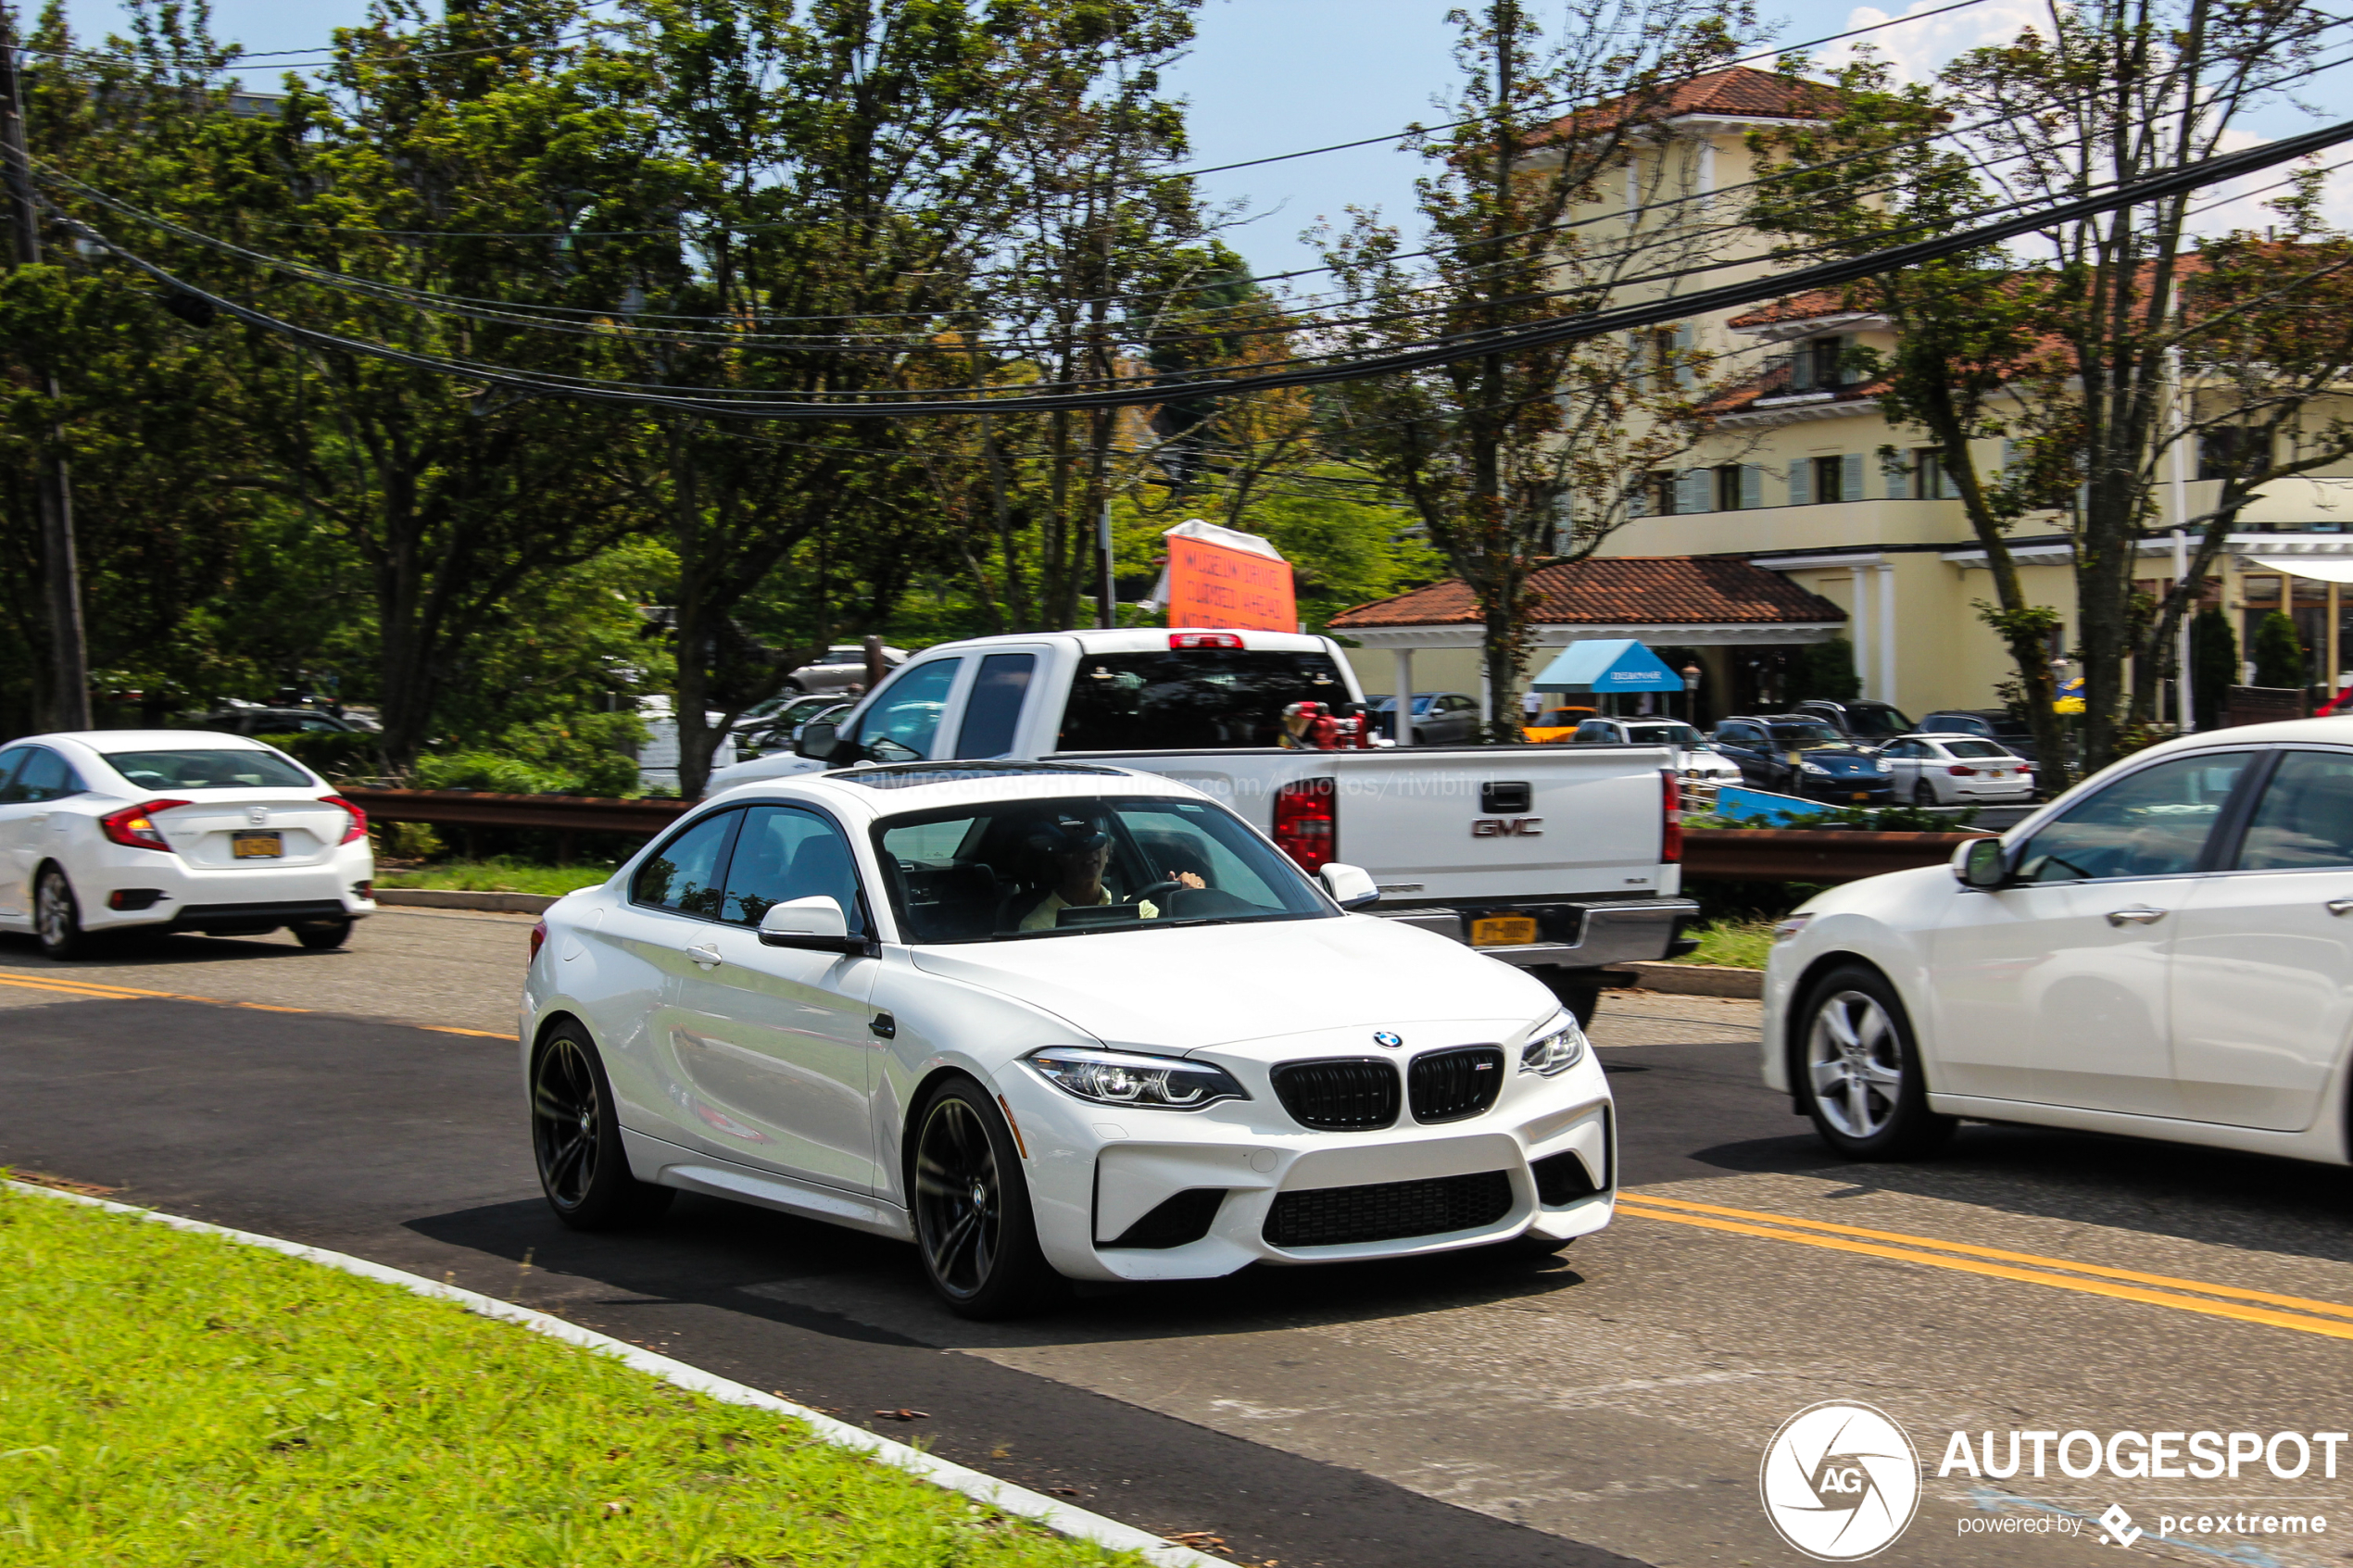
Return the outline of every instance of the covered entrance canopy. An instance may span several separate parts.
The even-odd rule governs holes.
[[[1681,691],[1682,678],[1640,642],[1630,639],[1595,639],[1572,643],[1529,684],[1538,692],[1590,694]]]

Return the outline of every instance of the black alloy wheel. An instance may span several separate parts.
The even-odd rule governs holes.
[[[63,870],[53,864],[44,868],[36,880],[34,901],[34,924],[36,936],[45,956],[63,960],[85,955],[90,942],[80,924],[77,901]]]
[[[1038,1308],[1058,1278],[1039,1252],[1021,1158],[1000,1113],[976,1084],[951,1077],[932,1094],[916,1118],[912,1188],[918,1246],[929,1282],[953,1312],[974,1319],[1003,1318]]]
[[[535,1163],[545,1197],[560,1222],[583,1232],[609,1229],[658,1216],[671,1203],[673,1189],[639,1182],[630,1174],[608,1079],[594,1050],[576,1025],[566,1024],[550,1035],[535,1059],[532,1077],[532,1138]]]

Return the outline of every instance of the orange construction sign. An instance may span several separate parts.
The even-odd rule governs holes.
[[[1298,628],[1291,566],[1287,562],[1192,538],[1168,536],[1168,626],[1295,632]]]

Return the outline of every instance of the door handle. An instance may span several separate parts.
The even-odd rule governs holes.
[[[721,955],[714,946],[701,945],[686,948],[686,955],[706,970],[716,968],[722,961]]]
[[[2324,907],[2333,916],[2342,917],[2353,912],[2353,898],[2339,898],[2327,901]]]
[[[2140,907],[2110,911],[2106,918],[2112,926],[2120,928],[2127,923],[2147,925],[2162,919],[2168,910]]]

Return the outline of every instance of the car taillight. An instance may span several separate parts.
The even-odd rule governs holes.
[[[1282,785],[1275,797],[1272,836],[1277,846],[1290,855],[1302,869],[1313,873],[1336,859],[1336,779],[1327,777],[1297,781]]]
[[[1219,632],[1179,632],[1169,634],[1168,645],[1172,650],[1199,649],[1243,649],[1244,644],[1239,634]]]
[[[192,804],[188,800],[165,798],[153,800],[119,810],[99,819],[100,829],[110,842],[127,847],[170,851],[170,847],[151,817],[165,810]]]
[[[1683,851],[1683,831],[1679,782],[1673,769],[1667,769],[1661,771],[1663,816],[1661,863],[1680,863]]]
[[[321,798],[322,803],[333,805],[348,813],[350,821],[338,844],[347,844],[365,837],[367,831],[367,817],[362,809],[342,797],[331,795]]]
[[[1948,769],[1949,775],[1957,777],[1968,777],[1974,776],[1975,770],[1971,767],[1966,765],[1955,764]]]
[[[535,960],[545,943],[548,934],[546,922],[544,919],[535,922],[530,933],[528,962]]]

